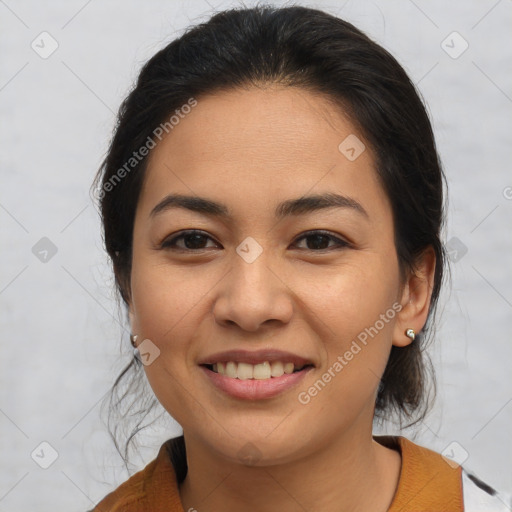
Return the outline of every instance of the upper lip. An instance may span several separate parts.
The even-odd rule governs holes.
[[[269,362],[280,361],[284,363],[291,362],[297,367],[308,365],[314,365],[312,361],[290,352],[270,349],[264,350],[251,351],[239,349],[240,350],[233,350],[220,352],[207,356],[199,361],[199,365],[211,365],[220,362],[228,362],[230,361],[247,363],[255,365],[268,361]]]

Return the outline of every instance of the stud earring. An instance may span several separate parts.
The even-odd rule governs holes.
[[[136,335],[130,334],[130,340],[133,347],[135,348],[137,347],[136,343],[137,339],[138,336]]]
[[[405,335],[411,339],[411,341],[414,341],[415,339],[416,334],[414,330],[410,328],[405,331]]]

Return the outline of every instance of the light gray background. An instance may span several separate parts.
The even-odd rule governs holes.
[[[128,477],[99,417],[101,400],[130,353],[126,343],[120,356],[121,318],[113,294],[113,281],[102,247],[99,218],[89,196],[89,187],[109,141],[116,111],[144,62],[190,24],[206,20],[213,12],[240,3],[215,1],[88,1],[22,2],[0,1],[0,42],[1,174],[0,219],[3,239],[0,263],[1,339],[0,438],[0,511],[78,511],[87,509]],[[512,144],[511,1],[398,1],[296,2],[324,9],[351,21],[391,51],[408,71],[428,103],[450,188],[449,222],[444,238],[459,251],[454,253],[452,292],[445,295],[439,340],[432,349],[440,389],[436,409],[421,429],[403,433],[417,442],[441,452],[455,440],[459,456],[469,453],[464,465],[492,485],[510,493],[512,452],[511,319],[512,298],[511,237],[512,198]],[[145,446],[139,458],[134,458],[134,469],[140,469],[154,457],[161,442],[179,431],[163,423],[140,439]],[[440,45],[455,30],[470,44],[464,54],[452,59]],[[30,46],[46,30],[60,45],[53,54],[44,60]],[[31,250],[42,237],[50,238],[58,252],[44,263]],[[41,469],[30,456],[35,448],[40,461],[52,455],[48,448],[37,448],[46,440],[59,454],[49,469]],[[462,41],[451,38],[446,42],[457,52]]]

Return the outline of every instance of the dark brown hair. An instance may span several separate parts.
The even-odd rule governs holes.
[[[202,95],[246,86],[276,83],[321,93],[332,100],[359,128],[376,155],[376,171],[392,206],[397,254],[402,272],[413,271],[418,257],[430,245],[437,259],[428,323],[411,344],[403,348],[393,346],[379,389],[375,406],[376,418],[387,418],[394,413],[413,424],[425,416],[430,404],[427,375],[431,369],[425,346],[439,295],[445,264],[445,255],[440,235],[444,220],[443,190],[445,181],[435,144],[432,128],[424,104],[409,77],[394,57],[350,23],[320,10],[297,6],[280,8],[267,5],[252,8],[238,8],[217,13],[207,21],[187,29],[183,35],[160,50],[142,67],[135,86],[120,106],[116,128],[107,153],[93,184],[99,197],[106,249],[113,263],[117,288],[126,306],[129,299],[133,223],[148,158],[142,158],[129,168],[125,165],[170,116],[193,98],[199,101]],[[148,393],[140,361],[134,357],[115,382],[110,399],[110,428],[117,446],[118,415],[135,418],[135,424],[125,446],[125,461],[129,442],[142,426],[145,414],[157,404],[155,397]],[[180,482],[186,475],[185,445],[182,436],[170,444]],[[430,390],[435,390],[433,377]]]

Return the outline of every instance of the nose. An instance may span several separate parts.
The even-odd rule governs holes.
[[[246,331],[255,332],[262,329],[263,324],[287,324],[291,319],[293,312],[293,293],[287,282],[287,277],[278,265],[269,264],[266,257],[262,254],[255,261],[248,263],[239,257],[235,258],[232,269],[219,284],[218,295],[213,307],[214,318],[219,325],[230,326],[236,325]]]

